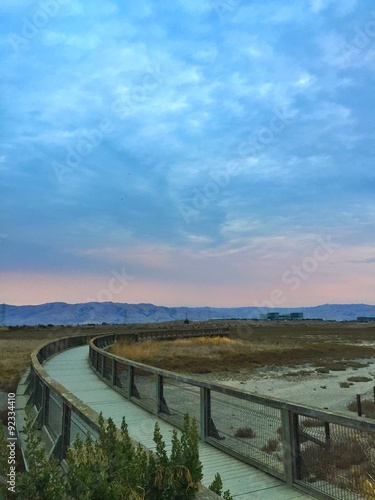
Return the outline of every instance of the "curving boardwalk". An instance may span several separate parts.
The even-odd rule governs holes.
[[[150,449],[154,449],[153,433],[155,422],[159,423],[162,434],[169,450],[173,427],[164,421],[159,419],[123,397],[98,378],[89,366],[88,355],[88,345],[69,349],[54,356],[45,362],[43,366],[48,374],[87,405],[97,412],[101,412],[105,418],[111,417],[118,427],[124,415],[128,426],[130,436]],[[288,486],[279,480],[218,450],[206,443],[200,443],[200,456],[203,466],[203,485],[208,486],[218,471],[221,475],[224,485],[224,489],[230,489],[231,493],[236,500],[296,500],[311,499],[312,497]]]

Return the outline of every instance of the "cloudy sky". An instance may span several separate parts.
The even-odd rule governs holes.
[[[92,300],[166,305],[215,306],[305,306],[326,303],[375,303],[375,253],[374,249],[375,183],[374,159],[375,155],[375,8],[370,0],[153,0],[138,0],[134,2],[91,0],[1,0],[1,53],[0,233],[1,302],[12,304],[35,304],[54,301],[85,302]]]

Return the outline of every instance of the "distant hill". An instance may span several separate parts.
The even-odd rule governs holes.
[[[357,304],[327,304],[313,307],[291,308],[267,308],[249,307],[227,308],[201,307],[192,308],[186,307],[167,307],[144,303],[136,304],[105,302],[94,302],[75,304],[69,304],[62,302],[54,302],[45,304],[28,306],[0,305],[0,325],[6,326],[47,324],[60,325],[85,324],[91,323],[100,324],[104,322],[111,324],[163,322],[188,319],[195,321],[202,321],[210,319],[228,319],[232,318],[245,319],[259,319],[260,313],[269,312],[279,312],[283,314],[294,312],[303,312],[304,318],[342,321],[349,320],[356,320],[358,316],[370,316],[375,317],[375,305]]]

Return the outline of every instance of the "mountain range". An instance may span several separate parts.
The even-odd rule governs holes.
[[[4,304],[0,305],[0,325],[5,326],[28,325],[32,326],[41,324],[46,325],[80,325],[92,323],[97,324],[107,323],[112,324],[164,322],[188,319],[192,321],[203,321],[211,319],[259,319],[261,313],[270,312],[278,312],[283,315],[292,312],[302,312],[305,319],[317,319],[343,321],[356,320],[358,316],[375,317],[375,305],[357,304],[327,304],[311,307],[286,308],[246,307],[225,308],[205,307],[165,307],[146,303],[134,304],[106,302],[93,302],[74,304],[70,304],[62,302],[55,302],[37,305],[25,305],[19,306]]]

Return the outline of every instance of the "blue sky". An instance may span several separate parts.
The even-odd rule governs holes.
[[[55,301],[84,302],[91,300],[122,302],[151,302],[162,305],[250,306],[255,305],[294,306],[354,302],[375,303],[374,270],[375,260],[374,243],[375,187],[374,158],[375,8],[369,0],[242,1],[238,0],[138,1],[127,5],[119,1],[44,0],[39,2],[3,0],[0,7],[2,21],[0,38],[2,118],[0,150],[1,195],[0,201],[1,303],[30,304]]]

